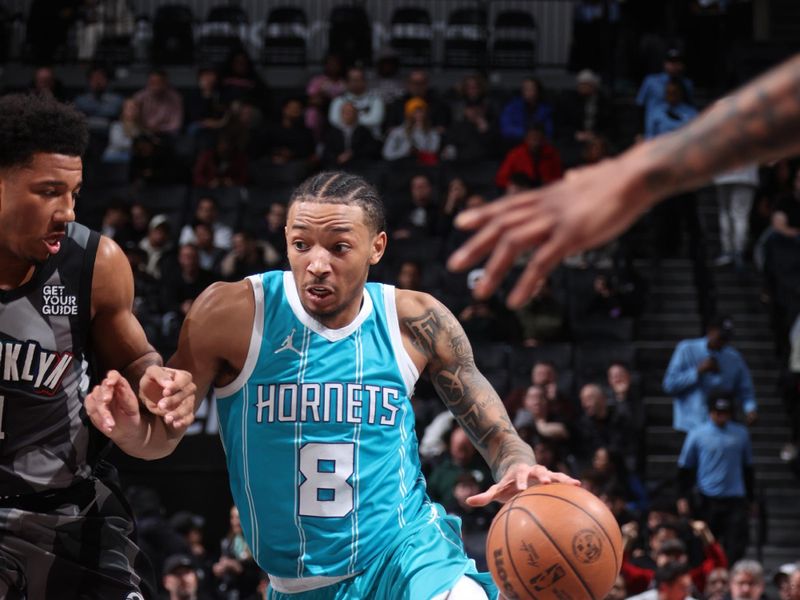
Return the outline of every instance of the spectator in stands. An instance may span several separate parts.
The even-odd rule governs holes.
[[[484,117],[489,123],[496,127],[498,111],[489,97],[488,92],[488,85],[484,76],[479,73],[467,74],[454,89],[454,97],[450,103],[452,107],[452,117],[455,122],[464,118],[464,111],[467,106],[480,106]]]
[[[471,473],[483,492],[491,483],[491,475],[485,462],[478,453],[467,435],[460,426],[456,425],[447,432],[445,441],[448,451],[445,457],[433,470],[428,479],[428,492],[433,500],[446,506],[452,504],[454,500],[453,494],[456,483],[461,475]]]
[[[192,559],[197,570],[199,587],[199,592],[209,596],[213,596],[215,587],[213,581],[212,562],[209,556],[203,540],[203,529],[205,525],[205,520],[202,516],[186,511],[179,511],[170,518],[169,522],[174,531],[184,538],[189,548],[189,555]]]
[[[538,439],[545,439],[557,444],[562,444],[569,439],[569,432],[565,424],[549,415],[549,405],[545,396],[545,391],[542,386],[532,385],[528,389],[524,398],[522,407],[517,412],[514,418],[514,426],[518,429],[525,426],[533,426]]]
[[[407,260],[400,264],[396,278],[396,287],[399,289],[421,291],[421,275],[422,271],[421,266],[418,262]]]
[[[754,498],[754,481],[752,447],[747,427],[731,421],[734,400],[731,394],[715,392],[709,395],[709,407],[711,421],[691,430],[684,442],[678,462],[680,498],[678,502],[679,513],[688,517],[691,513],[689,498],[692,485],[696,482],[699,495],[699,508],[697,512],[709,525],[716,536],[720,538],[730,561],[735,562],[744,556],[749,535],[749,507]]]
[[[734,563],[730,571],[730,594],[731,600],[760,600],[764,592],[765,586],[764,574],[762,565],[758,561],[747,559],[743,559]]]
[[[537,360],[534,364],[531,371],[531,384],[541,386],[544,388],[549,407],[549,414],[563,422],[567,423],[571,422],[576,415],[574,406],[567,393],[563,390],[559,389],[559,382],[557,369],[553,363],[547,360]]]
[[[612,103],[601,87],[601,79],[597,74],[589,70],[581,70],[576,77],[576,89],[563,92],[557,104],[556,119],[557,145],[565,156],[565,163],[571,166],[579,162],[583,144],[594,135],[599,135],[613,140],[615,132],[615,117]]]
[[[171,226],[168,217],[163,214],[158,214],[151,218],[148,228],[148,235],[140,242],[139,247],[146,252],[147,256],[146,262],[144,268],[145,272],[157,280],[161,280],[162,270],[164,263],[170,256],[173,250],[173,245],[171,237]]]
[[[554,125],[554,118],[552,106],[545,99],[545,91],[540,81],[533,77],[526,77],[521,84],[520,95],[508,102],[503,109],[500,119],[500,133],[509,146],[518,144],[522,141],[530,127],[536,124],[541,125],[545,134],[548,139],[554,139],[555,130]]]
[[[507,186],[511,175],[515,173],[522,173],[531,179],[534,187],[545,185],[561,178],[563,173],[561,159],[559,152],[548,140],[541,124],[534,124],[527,129],[523,142],[510,150],[505,157],[495,177],[495,184],[504,190]]]
[[[161,287],[162,298],[161,305],[164,313],[163,340],[171,340],[175,343],[182,324],[194,301],[200,293],[216,280],[211,272],[200,267],[198,247],[191,243],[187,243],[179,246],[177,254],[177,260],[164,266]]]
[[[537,295],[521,308],[514,312],[521,327],[521,334],[523,346],[533,347],[543,344],[560,341],[564,339],[567,319],[566,314],[566,309],[553,293],[551,280],[548,278]]]
[[[255,240],[249,232],[240,231],[233,234],[231,251],[223,258],[220,267],[220,273],[226,281],[237,281],[251,275],[260,273],[276,266],[280,261],[280,257],[276,255],[271,247]]]
[[[187,554],[169,556],[164,563],[162,583],[168,594],[168,600],[208,600],[208,596],[199,592],[199,582],[196,565],[191,556]]]
[[[95,58],[97,44],[105,37],[112,37],[131,36],[134,31],[135,19],[128,0],[83,0],[78,17],[80,27],[76,35],[78,42],[78,60],[83,61],[88,61]]]
[[[112,121],[116,120],[122,110],[123,100],[122,96],[109,90],[109,78],[107,70],[101,66],[94,66],[88,70],[87,84],[87,91],[77,96],[74,101],[76,108],[86,115],[89,128],[91,133],[105,138],[108,134]]]
[[[197,247],[200,268],[210,272],[216,276],[220,275],[220,268],[221,262],[225,255],[225,251],[214,244],[214,238],[213,229],[211,225],[205,222],[195,220],[192,226],[196,249]]]
[[[258,138],[254,141],[251,151],[254,156],[258,157],[267,155],[272,165],[281,166],[291,163],[306,164],[314,157],[315,145],[313,134],[305,125],[303,121],[303,102],[297,98],[289,98],[283,102],[280,120],[274,123],[267,124]]]
[[[139,106],[133,99],[125,99],[122,105],[120,118],[111,123],[109,130],[108,143],[102,157],[103,162],[112,163],[127,163],[131,162],[134,141],[142,132],[142,127]]]
[[[213,147],[201,152],[197,158],[193,171],[193,182],[196,187],[205,188],[226,188],[246,185],[248,180],[248,159],[247,154],[236,146],[233,140],[226,135],[219,135]]]
[[[414,238],[430,238],[435,236],[437,229],[439,213],[434,196],[434,189],[428,174],[417,174],[410,179],[410,203],[402,209],[401,213],[396,216],[396,223],[392,236],[395,240]]]
[[[212,196],[203,196],[197,202],[194,215],[194,221],[205,223],[211,227],[213,231],[214,246],[227,250],[231,248],[233,232],[231,227],[219,221],[219,209],[216,199]],[[196,243],[196,239],[192,225],[188,224],[181,229],[179,243],[182,244]]]
[[[719,212],[720,239],[722,254],[714,261],[718,267],[732,263],[740,270],[743,266],[743,256],[747,245],[750,214],[759,180],[758,165],[751,164],[713,178],[716,189]]]
[[[30,92],[37,95],[50,96],[62,102],[66,100],[63,83],[56,76],[52,66],[40,66],[35,69],[30,88]]]
[[[159,283],[155,278],[145,271],[147,254],[136,242],[130,241],[123,246],[124,251],[132,272],[134,285],[133,313],[141,324],[149,339],[155,344],[160,340],[161,328],[161,313]]]
[[[694,104],[693,82],[684,75],[685,66],[682,52],[676,48],[672,48],[667,51],[663,66],[663,71],[659,73],[648,75],[643,81],[636,98],[636,103],[644,110],[644,122],[647,121],[649,111],[655,106],[661,103],[665,97],[666,88],[669,81],[675,79],[681,82],[684,92],[684,100],[690,104]]]
[[[604,600],[625,600],[627,596],[627,591],[624,578],[618,574],[611,589],[605,597]]]
[[[130,222],[130,212],[128,208],[122,201],[116,200],[112,200],[104,212],[100,229],[100,233],[114,240],[119,246],[124,247],[129,242],[134,240],[135,235]]]
[[[681,81],[677,79],[671,79],[666,83],[663,101],[655,104],[648,110],[648,114],[645,124],[645,138],[650,139],[678,129],[696,117],[699,111],[685,100],[686,94]]]
[[[718,567],[711,571],[708,575],[706,580],[706,584],[703,596],[703,600],[727,600],[729,589],[729,576],[728,569],[723,567]]]
[[[400,62],[397,52],[390,46],[385,46],[380,49],[375,62],[375,76],[371,83],[371,87],[382,99],[386,107],[390,106],[394,101],[403,96],[405,90],[403,86],[402,80],[399,75],[400,67]]]
[[[390,161],[404,159],[414,159],[418,164],[430,166],[438,164],[438,155],[441,139],[439,132],[430,123],[427,103],[422,98],[410,98],[405,105],[405,122],[390,130],[384,143],[382,152],[383,158]]]
[[[708,397],[712,390],[727,390],[742,407],[749,425],[757,419],[757,406],[749,370],[741,355],[730,343],[733,333],[733,322],[730,317],[720,316],[710,320],[705,337],[683,340],[677,345],[665,374],[662,385],[664,393],[674,397],[673,410],[673,428],[687,433],[708,421]]]
[[[341,127],[341,105],[345,102],[350,102],[357,108],[359,124],[369,129],[376,138],[382,138],[381,126],[384,120],[385,108],[382,98],[374,91],[368,89],[364,70],[359,67],[351,67],[347,72],[346,85],[347,91],[336,98],[331,102],[328,115],[329,123],[334,126]]]
[[[346,90],[342,60],[338,55],[330,53],[324,58],[323,72],[312,77],[306,87],[306,93],[308,100],[304,116],[305,125],[314,135],[316,140],[320,141],[326,129],[328,110],[333,99],[343,94]]]
[[[468,338],[476,342],[517,342],[519,328],[513,315],[499,298],[495,296],[487,300],[479,300],[471,299],[467,306],[458,312],[458,319],[463,327]],[[482,270],[474,270],[468,277],[467,285],[470,290],[474,289]]]
[[[178,133],[183,123],[183,100],[179,92],[171,86],[167,73],[160,69],[153,69],[148,76],[145,88],[136,93],[133,97],[134,102],[138,105],[142,125],[145,130],[152,133],[173,135]]]
[[[367,160],[377,159],[380,155],[380,144],[369,129],[358,123],[358,110],[352,102],[342,102],[340,112],[340,123],[327,129],[323,138],[323,145],[322,164],[324,168],[353,168]]]
[[[450,124],[451,117],[449,108],[446,103],[441,100],[436,92],[431,88],[429,73],[422,69],[415,69],[409,72],[406,82],[406,90],[404,94],[388,106],[384,126],[386,130],[401,125],[405,120],[405,109],[407,101],[413,98],[419,98],[425,101],[428,107],[429,116],[432,126],[442,134]]]
[[[664,564],[656,570],[654,579],[656,587],[653,589],[634,596],[629,596],[629,600],[695,600],[691,595],[692,583],[689,573],[689,566],[685,563],[675,561]]]
[[[789,596],[789,600],[800,600],[800,567],[798,567],[789,575],[788,588]]]
[[[442,157],[447,160],[462,163],[472,163],[487,160],[495,157],[500,146],[498,131],[491,118],[487,113],[489,106],[485,99],[472,99],[468,98],[459,114],[446,132],[444,137]]]
[[[612,287],[606,274],[600,273],[594,277],[591,295],[586,308],[586,314],[590,316],[595,316],[602,319],[616,319],[623,316],[622,302],[616,290]],[[583,255],[580,260],[582,265],[590,266],[587,255]]]
[[[259,238],[264,240],[272,246],[280,256],[284,256],[286,252],[286,241],[285,230],[287,211],[285,203],[277,201],[273,201],[269,206],[265,215],[264,222],[264,229],[259,232]]]
[[[632,425],[625,415],[620,412],[614,407],[608,405],[607,399],[602,387],[596,384],[591,383],[583,386],[580,392],[580,398],[582,413],[574,427],[574,434],[573,448],[579,461],[588,462],[599,447],[604,447],[628,460],[634,457],[633,446],[635,437]]]
[[[232,505],[229,517],[230,527],[226,537],[220,542],[220,558],[213,566],[213,572],[218,581],[218,596],[224,600],[237,600],[250,594],[254,591],[260,579],[259,571],[243,534],[238,509]]]
[[[644,414],[639,387],[632,384],[632,378],[631,373],[627,365],[621,362],[615,361],[610,364],[607,370],[607,381],[609,392],[607,397],[610,406],[614,406],[616,410],[627,417],[635,429],[641,429],[644,424]]]
[[[242,49],[234,49],[229,55],[220,70],[220,90],[222,102],[227,105],[235,101],[247,101],[252,103],[265,113],[269,112],[269,91],[267,86],[260,76],[250,56]]]
[[[185,176],[183,166],[176,156],[174,146],[166,136],[161,136],[145,130],[136,137],[133,141],[129,171],[130,181],[140,186],[164,184],[173,184],[184,180]]]
[[[540,438],[538,439],[533,431],[529,428],[523,428],[520,432],[521,437],[530,443],[534,451],[538,464],[545,466],[549,469],[552,467],[559,467],[559,472],[570,473],[573,472],[562,459],[559,447],[550,440]],[[527,429],[527,434],[523,434]]]
[[[222,101],[218,73],[212,68],[202,67],[198,70],[197,79],[197,87],[189,91],[184,98],[184,125],[187,133],[196,137],[201,148],[209,146],[217,131],[225,124],[226,106]]]
[[[149,209],[140,201],[136,200],[130,205],[130,222],[133,233],[134,240],[138,243],[146,237],[149,229],[149,225],[152,215]]]

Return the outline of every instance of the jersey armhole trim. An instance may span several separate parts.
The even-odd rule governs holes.
[[[234,394],[243,388],[255,369],[259,356],[263,337],[264,317],[264,289],[261,275],[253,275],[246,278],[249,282],[254,295],[255,307],[254,318],[247,357],[243,368],[234,380],[225,386],[214,388],[216,398],[224,398]]]
[[[402,377],[406,385],[406,390],[409,398],[412,396],[415,385],[419,377],[419,371],[406,350],[403,343],[396,303],[396,298],[395,287],[391,285],[383,284],[386,317],[396,361]]]

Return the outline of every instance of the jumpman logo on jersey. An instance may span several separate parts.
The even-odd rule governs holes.
[[[284,340],[279,348],[274,351],[275,354],[279,353],[286,350],[290,350],[302,356],[302,352],[293,346],[293,337],[296,331],[294,327]]]

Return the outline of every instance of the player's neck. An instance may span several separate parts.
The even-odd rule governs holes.
[[[0,251],[0,289],[5,291],[15,289],[23,285],[29,281],[35,272],[35,265],[30,262],[8,255],[5,251]]]

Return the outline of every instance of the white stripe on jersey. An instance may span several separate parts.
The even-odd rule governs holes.
[[[255,560],[258,561],[259,555],[259,530],[252,491],[250,483],[249,456],[247,445],[247,419],[249,404],[249,391],[247,385],[243,389],[242,432],[244,482],[248,504],[251,526],[253,533],[254,547],[252,551]]]
[[[298,500],[300,481],[299,455],[302,442],[302,423],[298,420],[295,424],[295,438],[294,442],[295,452],[295,523],[300,540],[300,551],[298,556],[297,573],[298,578],[303,577],[304,565],[304,557],[306,550],[306,537],[302,526]],[[303,382],[308,361],[309,348],[311,337],[311,330],[304,326],[303,333],[303,338],[301,346],[301,355],[298,367],[298,385]]]
[[[357,422],[354,426],[354,434],[353,438],[354,446],[354,474],[353,478],[354,488],[354,501],[352,518],[351,537],[351,552],[350,565],[348,571],[350,573],[354,573],[357,559],[358,549],[358,519],[359,465],[361,420],[357,420]],[[355,373],[355,383],[360,384],[363,382],[363,365],[364,361],[363,352],[362,327],[359,327],[354,336],[356,354],[355,359],[356,372]]]

